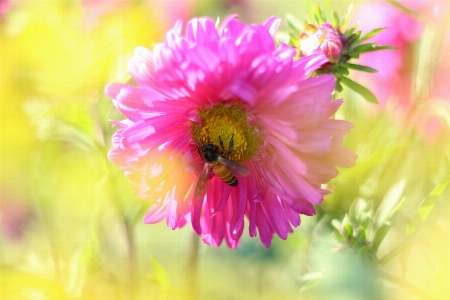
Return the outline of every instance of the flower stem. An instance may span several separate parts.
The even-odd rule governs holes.
[[[120,196],[117,187],[120,186],[117,182],[116,175],[107,158],[108,152],[105,145],[107,144],[106,137],[108,134],[102,129],[103,145],[99,143],[97,145],[98,149],[102,154],[105,160],[105,164],[108,176],[108,186],[112,202],[113,202],[119,215],[120,222],[122,223],[126,242],[127,254],[127,261],[128,281],[127,283],[128,299],[133,300],[135,297],[136,284],[135,275],[136,268],[135,247],[133,231],[133,220],[129,216],[128,218],[120,201]]]
[[[194,233],[192,235],[190,249],[188,267],[188,288],[190,299],[195,300],[197,299],[197,292],[198,294],[197,286],[198,268],[198,264],[200,241],[199,236]]]
[[[436,298],[434,298],[422,290],[402,279],[396,276],[380,271],[379,272],[380,277],[401,287],[410,293],[418,297],[420,299],[433,300]]]

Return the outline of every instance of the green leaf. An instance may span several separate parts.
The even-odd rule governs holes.
[[[373,47],[374,47],[375,43],[364,43],[366,44],[361,44],[351,49],[350,53],[356,53],[358,54],[370,51]]]
[[[413,234],[408,236],[397,246],[379,260],[379,264],[383,265],[389,262],[405,251],[417,238],[422,232],[421,231],[417,231]]]
[[[401,10],[407,14],[408,14],[415,17],[416,18],[422,21],[424,21],[418,12],[417,12],[406,7],[397,1],[393,0],[386,0],[386,2],[387,2]]]
[[[438,103],[433,103],[431,108],[434,114],[440,117],[443,122],[444,122],[448,129],[450,129],[450,103],[442,103],[444,104]],[[444,106],[449,106],[448,108]]]
[[[342,224],[339,220],[335,219],[334,218],[331,222],[332,227],[335,228],[336,231],[340,232],[342,228]]]
[[[366,258],[367,256],[368,251],[370,250],[370,246],[364,246],[360,248],[357,253],[358,253],[358,257],[359,256],[362,258]]]
[[[300,291],[305,291],[315,288],[318,284],[319,286],[320,280],[312,280],[314,281],[310,281],[306,283],[306,284],[301,287]]]
[[[344,227],[344,235],[347,239],[353,236],[353,229],[350,224],[345,224]]]
[[[377,210],[375,218],[376,218],[373,230],[375,231],[375,235],[373,239],[373,248],[375,252],[376,252],[384,238],[391,228],[398,213],[402,207],[404,202],[406,198],[403,197],[403,192],[406,185],[406,180],[401,180],[389,189],[385,195],[380,205]]]
[[[295,36],[291,31],[289,34],[289,45],[294,46],[297,48],[298,48],[299,42],[299,40],[297,36]]]
[[[357,39],[359,39],[361,35],[361,31],[357,31],[357,32],[352,34],[352,35],[348,37],[347,42],[348,44],[352,44],[357,41],[359,40]]]
[[[286,23],[288,27],[294,35],[295,35],[299,36],[302,32],[302,30],[300,26],[297,22],[295,18],[291,15],[287,15],[286,18]]]
[[[342,76],[343,77],[339,77],[341,83],[348,87],[361,96],[367,101],[371,103],[378,104],[378,102],[376,98],[368,89],[357,83],[346,77]]]
[[[381,32],[385,30],[388,27],[381,27],[383,28],[378,28],[371,31],[362,37],[358,40],[358,43],[362,43],[364,41]]]
[[[365,227],[361,229],[359,234],[358,237],[360,241],[364,244],[368,243],[367,242],[366,234],[367,232],[367,224],[366,226],[362,225]]]
[[[355,239],[353,242],[352,247],[352,249],[356,250],[356,251],[360,249],[362,246],[361,241],[359,239]]]
[[[152,257],[150,257],[150,262],[155,273],[154,275],[157,280],[162,287],[164,288],[168,288],[170,287],[169,283],[169,279],[167,271],[165,270],[161,264]]]
[[[403,278],[405,278],[404,276],[406,275],[409,258],[411,252],[411,248],[412,244],[408,244],[403,250],[400,255],[400,262],[402,270],[402,274]]]
[[[336,86],[335,88],[336,92],[341,93],[343,90],[341,83],[340,85],[340,80],[337,80],[336,82]]]
[[[215,28],[218,29],[220,26],[220,18],[221,17],[217,16],[215,24]]]
[[[364,52],[370,52],[382,50],[397,50],[397,48],[392,46],[374,46],[369,50]]]
[[[325,19],[323,13],[318,4],[317,3],[314,7],[314,15],[319,25],[325,22]]]
[[[304,281],[308,281],[324,279],[326,278],[325,274],[321,273],[323,272],[317,271],[319,272],[313,272],[307,273],[302,276],[301,276],[300,280]]]
[[[29,117],[31,123],[35,129],[36,138],[42,141],[47,141],[51,140],[64,142],[86,151],[90,152],[98,150],[98,144],[94,137],[94,129],[93,120],[85,110],[78,106],[73,104],[57,105],[52,104],[48,101],[38,100],[34,100],[24,103],[23,108]]]
[[[359,25],[359,23],[358,21],[355,25],[348,29],[345,33],[346,36],[350,36],[353,35],[353,34],[356,30]]]
[[[375,46],[375,44],[373,43],[364,43],[366,44],[361,44],[351,49],[350,53],[357,53],[359,54],[364,53],[377,51],[384,50],[396,50],[398,49],[392,46]]]
[[[351,18],[351,17],[353,10],[353,3],[350,3],[349,7],[348,8],[347,13],[343,18],[341,22],[341,28],[344,32],[347,27],[348,23]]]
[[[435,188],[433,190],[429,195],[429,196],[424,199],[423,200],[420,204],[418,209],[416,215],[422,222],[426,220],[433,208],[438,198],[442,193],[447,186],[450,180],[450,179],[449,179],[439,185]]]
[[[360,205],[359,204],[361,200],[359,197],[358,199],[354,200],[351,204],[348,211],[348,215],[350,220],[356,220],[356,216],[358,215],[360,209]]]
[[[310,0],[306,0],[305,3],[305,24],[310,24],[312,23],[311,16],[313,16],[313,10],[312,5]]]
[[[347,68],[341,66],[341,64],[338,65],[335,65],[332,70],[333,70],[334,75],[335,74],[339,74],[343,76],[349,75],[349,72]]]
[[[406,180],[403,179],[398,182],[389,189],[386,193],[380,205],[377,210],[376,215],[376,229],[382,226],[386,223],[391,221],[392,219],[397,213],[403,202],[403,193],[406,186]]]
[[[379,71],[375,69],[370,67],[357,64],[347,63],[340,63],[339,65],[343,67],[348,69],[352,69],[365,72],[372,73],[376,73]]]
[[[332,14],[332,25],[334,28],[338,28],[340,26],[340,22],[339,17],[336,11],[333,11]]]
[[[392,224],[388,224],[386,222],[384,226],[378,227],[375,233],[375,235],[372,242],[372,246],[375,253],[376,253],[384,238],[391,228]]]

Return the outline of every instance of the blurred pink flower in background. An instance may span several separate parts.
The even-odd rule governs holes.
[[[131,3],[127,1],[117,0],[82,0],[82,5],[84,16],[84,20],[85,24],[89,27],[93,26],[102,16],[112,11],[120,9],[130,4]]]
[[[88,26],[91,26],[97,22],[102,16],[111,12],[116,11],[138,4],[142,4],[142,8],[146,9],[158,17],[159,20],[164,20],[165,23],[171,25],[176,21],[180,19],[187,19],[192,13],[191,11],[194,0],[148,0],[144,1],[126,0],[83,0],[83,8],[85,16],[85,21]]]
[[[192,19],[184,30],[180,21],[166,35],[165,42],[155,46],[153,51],[139,46],[129,64],[129,72],[140,87],[116,83],[108,85],[105,93],[114,100],[115,105],[128,120],[116,123],[120,128],[113,137],[113,148],[109,154],[110,161],[120,166],[134,186],[134,191],[138,196],[155,202],[144,218],[144,223],[156,223],[166,219],[167,225],[173,229],[180,228],[190,221],[196,234],[203,235],[203,242],[218,247],[224,239],[230,248],[237,247],[244,228],[244,216],[248,217],[250,237],[258,235],[265,246],[270,246],[274,232],[283,239],[301,222],[299,214],[314,215],[314,205],[320,204],[327,191],[321,186],[339,173],[334,166],[351,167],[354,163],[355,155],[341,146],[343,137],[352,127],[351,123],[330,118],[342,104],[342,100],[331,101],[335,82],[332,75],[306,78],[328,60],[324,55],[314,55],[294,61],[295,49],[285,45],[275,48],[274,36],[280,21],[273,16],[262,25],[247,26],[230,16],[217,29],[213,20],[206,18]],[[202,147],[209,144],[218,146],[221,155],[246,167],[251,175],[238,178],[239,184],[234,188],[210,171],[208,177],[210,186],[205,195],[196,200],[196,184],[205,162],[200,155]]]
[[[426,141],[431,142],[448,135],[448,127],[444,124],[445,115],[449,116],[450,88],[448,82],[450,65],[448,57],[450,34],[447,18],[445,12],[449,12],[449,4],[438,1],[400,1],[406,8],[411,10],[411,15],[388,3],[368,2],[363,2],[356,13],[355,20],[362,20],[360,27],[366,33],[376,28],[387,27],[384,31],[377,35],[376,40],[378,45],[390,45],[399,49],[394,51],[378,51],[362,56],[360,63],[378,69],[377,74],[358,74],[374,93],[380,103],[379,111],[385,111],[402,124],[411,124]],[[422,50],[419,54],[418,49],[420,40],[423,36],[426,23],[430,26],[436,26],[437,34],[441,36],[443,42],[441,49],[439,43],[429,44],[428,52]],[[436,70],[433,74],[417,73],[417,63],[429,60],[434,62],[438,61]],[[416,76],[425,84],[418,86]],[[429,63],[429,67],[433,64]]]
[[[21,238],[24,231],[28,224],[32,214],[29,206],[25,203],[21,201],[8,199],[1,199],[0,206],[0,227],[2,234],[11,240],[17,241]],[[1,196],[4,198],[4,195]]]
[[[6,18],[5,17],[10,8],[10,4],[9,0],[0,0],[0,19]]]
[[[411,73],[411,65],[408,64],[413,60],[412,44],[420,38],[423,28],[422,24],[413,17],[386,3],[367,1],[361,3],[360,8],[355,12],[354,21],[363,20],[358,28],[366,34],[376,28],[387,27],[387,29],[375,36],[377,37],[368,40],[373,42],[375,38],[378,45],[389,45],[398,48],[394,51],[380,51],[369,53],[362,56],[359,63],[363,65],[367,65],[378,70],[377,74],[360,74],[367,81],[370,86],[377,87],[372,89],[379,102],[383,108],[393,96],[398,104],[409,105],[410,99]],[[416,5],[422,1],[415,1]]]

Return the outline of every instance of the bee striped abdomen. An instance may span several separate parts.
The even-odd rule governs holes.
[[[237,186],[238,182],[235,176],[229,171],[227,167],[220,163],[218,163],[214,166],[213,170],[216,175],[229,185],[232,186]]]

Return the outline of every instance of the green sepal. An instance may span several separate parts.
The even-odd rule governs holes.
[[[351,53],[358,53],[358,54],[370,51],[374,48],[375,43],[364,43],[366,44],[361,44],[351,49]]]
[[[398,49],[392,46],[375,46],[375,43],[365,43],[367,44],[362,44],[357,46],[351,50],[352,53],[356,53],[360,54],[363,53],[376,51],[383,50],[396,50]]]
[[[337,80],[336,83],[335,89],[337,93],[341,93],[343,90],[343,88],[341,84],[340,85],[340,80]]]
[[[342,76],[343,77],[339,77],[341,83],[348,87],[361,96],[367,101],[371,103],[378,104],[378,102],[375,96],[368,89],[361,85],[346,77]]]
[[[155,258],[151,257],[150,258],[150,262],[152,267],[154,271],[154,276],[155,278],[159,283],[162,287],[167,288],[169,285],[169,277],[167,272],[164,268]]]
[[[323,13],[318,4],[317,3],[314,7],[314,15],[318,24],[321,24],[325,22],[325,19]]]
[[[352,44],[356,42],[358,42],[359,39],[362,33],[361,31],[357,31],[357,32],[352,34],[351,36],[347,38],[347,43],[351,45]]]
[[[388,27],[381,27],[383,28],[378,28],[373,30],[362,37],[358,40],[358,43],[360,43],[364,41],[381,32],[385,30]]]
[[[353,3],[350,3],[349,7],[348,8],[347,13],[343,18],[341,22],[341,29],[344,30],[347,26],[351,18],[351,17],[353,10]]]
[[[355,32],[357,27],[359,26],[359,22],[357,22],[357,23],[345,32],[346,37],[347,36],[350,36]]]
[[[300,35],[302,32],[302,30],[299,25],[295,19],[292,15],[287,15],[286,19],[286,23],[288,27],[291,31],[290,33],[291,33],[294,35],[300,36]]]
[[[375,69],[370,67],[357,64],[347,63],[341,63],[340,65],[345,68],[350,69],[366,72],[371,73],[376,73],[379,71]]]
[[[370,50],[364,51],[366,52],[370,52],[382,50],[397,50],[397,48],[392,46],[373,46]]]
[[[289,40],[288,44],[291,46],[297,47],[299,43],[299,40],[297,36],[291,32],[289,34]]]
[[[449,179],[439,185],[435,188],[433,190],[420,204],[418,209],[416,213],[416,218],[420,219],[420,221],[424,222],[427,218],[432,210],[438,198],[443,192],[447,186],[450,180],[450,179]]]
[[[348,69],[343,66],[340,64],[335,66],[334,65],[333,70],[332,68],[334,74],[339,74],[343,76],[345,76],[349,74],[349,73]]]
[[[340,24],[339,16],[338,15],[336,11],[333,11],[332,14],[332,25],[334,28],[338,28]]]

